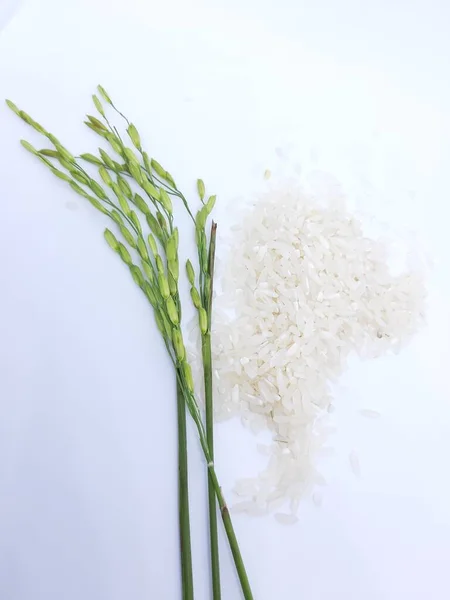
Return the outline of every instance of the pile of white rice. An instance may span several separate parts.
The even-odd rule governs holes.
[[[274,435],[271,445],[258,445],[259,450],[267,456],[267,468],[253,477],[237,482],[235,492],[241,497],[234,509],[254,514],[272,513],[288,502],[289,512],[276,512],[277,520],[284,523],[295,522],[300,499],[324,481],[315,466],[329,434],[325,417],[331,407],[330,382],[339,377],[345,366],[347,356],[354,350],[362,357],[376,357],[391,350],[397,351],[415,332],[423,316],[424,289],[421,277],[411,271],[395,276],[390,273],[386,248],[382,243],[365,237],[360,223],[343,209],[321,205],[298,189],[273,189],[259,200],[236,227],[222,282],[223,294],[215,299],[216,309],[213,330],[216,411],[219,419],[237,416],[255,433],[268,429]]]

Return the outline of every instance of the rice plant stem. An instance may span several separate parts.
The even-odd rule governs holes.
[[[232,554],[243,594],[244,600],[254,600],[250,585],[231,518],[228,507],[215,471],[214,463],[210,455],[205,430],[199,413],[191,410],[191,415],[195,423],[199,436],[200,443],[206,460],[209,472],[209,477],[212,483],[219,506],[220,512],[229,544]],[[188,406],[192,406],[196,401],[194,397],[183,387],[185,394],[185,400]]]
[[[208,318],[208,328],[206,333],[202,337],[202,349],[204,380],[206,435],[209,450],[212,461],[214,459],[213,408],[212,371],[211,332],[212,308],[213,283],[216,237],[217,224],[213,222],[211,228],[208,271],[211,279],[211,283],[209,297],[205,299],[205,308]],[[212,588],[213,600],[220,600],[221,596],[219,551],[218,542],[217,517],[217,505],[216,496],[212,479],[208,475],[208,492],[211,566]]]
[[[193,600],[194,597],[191,546],[188,485],[187,437],[186,434],[186,408],[183,393],[180,385],[177,381],[177,410],[178,432],[178,500],[179,522],[180,550],[181,568],[182,600]]]

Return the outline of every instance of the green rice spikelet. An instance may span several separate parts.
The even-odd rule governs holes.
[[[90,186],[92,190],[99,198],[103,200],[107,200],[108,196],[107,195],[103,189],[95,180],[91,180],[90,185]]]
[[[153,308],[157,308],[158,304],[156,296],[151,285],[146,281],[145,280],[143,288],[146,295],[150,302],[153,307]]]
[[[176,308],[174,300],[172,296],[169,296],[166,300],[166,309],[169,317],[171,321],[174,325],[178,325],[179,323],[179,316],[177,308]]]
[[[80,157],[81,158],[87,162],[88,162],[95,165],[100,166],[102,165],[102,161],[98,158],[92,154],[88,153],[84,153],[86,154],[81,154]]]
[[[175,260],[168,260],[168,270],[169,272],[172,276],[175,282],[177,282],[179,277],[179,264],[177,259],[173,259]]]
[[[135,126],[131,123],[128,128],[127,132],[133,144],[137,149],[141,149],[141,142],[139,134]]]
[[[199,318],[199,324],[202,335],[206,334],[208,330],[208,326],[207,315],[206,310],[202,307],[201,306],[198,310]]]
[[[109,96],[104,88],[100,85],[98,85],[97,88],[99,92],[102,97],[108,104],[112,105],[112,102]]]
[[[98,97],[94,94],[92,97],[94,104],[99,113],[104,117],[105,115],[103,107]]]
[[[195,273],[194,269],[190,260],[187,260],[186,265],[186,271],[189,283],[193,286],[194,286],[195,282]]]
[[[160,194],[157,189],[152,183],[147,180],[144,180],[142,186],[148,195],[156,200],[160,200]]]
[[[135,282],[139,287],[143,287],[144,285],[144,279],[140,269],[134,264],[130,266],[130,271]]]
[[[168,193],[162,188],[160,190],[160,201],[162,205],[169,214],[173,214],[173,207],[172,202]]]
[[[147,216],[150,212],[150,210],[147,204],[144,200],[138,193],[134,194],[133,202],[142,213]]]
[[[185,349],[183,341],[182,334],[179,328],[174,328],[172,332],[172,340],[175,353],[177,359],[180,363],[184,360],[185,356]]]
[[[149,257],[148,253],[147,248],[144,241],[140,236],[137,243],[137,248],[140,255],[143,260],[149,260]]]
[[[155,257],[156,266],[159,273],[160,273],[164,274],[165,272],[163,260],[159,254],[156,254]]]
[[[202,306],[200,296],[198,291],[193,285],[190,290],[191,298],[194,305],[196,309],[200,309]]]
[[[200,199],[201,199],[202,202],[205,196],[205,185],[203,181],[204,180],[198,179],[197,182],[197,188]]]
[[[106,185],[111,186],[113,182],[111,177],[105,167],[101,166],[98,170],[101,178]]]
[[[142,235],[142,227],[138,217],[135,211],[131,210],[130,213],[130,218],[138,232]]]
[[[115,166],[114,162],[110,156],[109,157],[108,153],[101,148],[99,148],[99,152],[103,162],[108,168],[115,170]]]
[[[119,175],[117,177],[117,182],[122,193],[130,200],[132,199],[133,195],[131,188],[129,184],[124,178]]]
[[[191,367],[187,361],[183,361],[182,366],[183,372],[187,387],[191,393],[194,393],[194,385]]]
[[[177,296],[178,290],[177,281],[175,281],[175,280],[170,271],[169,270],[167,278],[169,285],[170,292],[173,297]]]
[[[156,218],[150,213],[149,212],[146,216],[146,218],[147,222],[151,231],[155,237],[162,241],[163,237],[163,233],[160,225]]]
[[[158,283],[160,291],[162,296],[165,300],[170,297],[170,292],[169,285],[167,279],[163,273],[159,272],[158,275]]]
[[[106,228],[104,232],[104,237],[108,244],[113,250],[117,252],[119,247],[118,246],[118,242],[116,238],[112,232],[108,229]]]
[[[126,247],[120,242],[118,242],[119,253],[122,259],[126,264],[130,266],[132,265],[132,261],[131,256]]]
[[[129,245],[131,247],[134,249],[136,248],[136,242],[133,236],[129,230],[123,225],[120,225],[119,228],[121,234],[125,240]]]
[[[38,152],[31,143],[25,140],[21,140],[20,142],[23,147],[31,153],[37,156]]]
[[[143,269],[145,274],[150,282],[154,282],[154,274],[151,265],[146,261],[142,260],[141,263]]]
[[[40,149],[38,152],[40,155],[48,157],[53,158],[59,159],[60,157],[58,151],[50,149]]]
[[[158,255],[158,250],[156,242],[154,238],[150,233],[148,236],[148,243],[151,250],[151,251],[155,257]]]

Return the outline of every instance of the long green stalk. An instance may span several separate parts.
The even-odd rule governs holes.
[[[186,425],[186,407],[182,390],[177,380],[177,411],[178,433],[178,500],[179,522],[180,552],[182,595],[183,600],[194,600],[194,595],[191,548],[188,479],[187,444]]]
[[[213,422],[214,418],[213,407],[212,368],[211,333],[213,286],[217,223],[212,222],[210,240],[208,262],[208,272],[210,284],[208,291],[208,296],[205,300],[205,309],[207,313],[208,323],[208,327],[206,332],[202,337],[202,349],[204,380],[205,404],[205,416],[207,443],[212,460],[214,460],[214,431]],[[213,600],[221,600],[220,570],[220,562],[218,542],[217,517],[217,502],[213,482],[209,473],[208,478],[208,494],[209,516],[211,570]]]
[[[233,558],[243,594],[245,600],[254,600],[248,577],[232,522],[228,507],[219,482],[212,457],[210,456],[206,434],[200,415],[194,408],[195,398],[187,389],[185,392],[185,399],[198,431],[200,443],[207,462],[209,473],[209,477],[213,487],[216,496],[225,530],[228,541]]]

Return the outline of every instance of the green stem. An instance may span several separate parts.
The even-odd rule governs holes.
[[[194,600],[192,564],[189,508],[188,481],[187,445],[186,424],[186,409],[183,392],[177,381],[177,408],[178,430],[178,497],[180,548],[182,586],[182,600]]]
[[[209,472],[209,477],[215,492],[228,541],[232,554],[243,594],[244,600],[254,600],[250,585],[236,536],[227,504],[217,477],[214,465],[209,450],[206,435],[200,415],[194,408],[196,401],[194,396],[188,391],[184,391],[186,404],[190,409],[191,415],[194,421],[199,435],[199,439],[207,464]]]
[[[208,317],[208,329],[205,335],[202,336],[202,348],[204,379],[205,405],[206,436],[211,459],[214,460],[213,405],[212,370],[211,329],[213,284],[215,251],[217,226],[213,221],[211,229],[210,246],[209,251],[208,272],[211,284],[210,286],[209,297],[205,299],[205,307]],[[211,571],[213,600],[221,600],[220,567],[218,540],[216,495],[211,477],[208,475],[208,493],[209,515]]]

